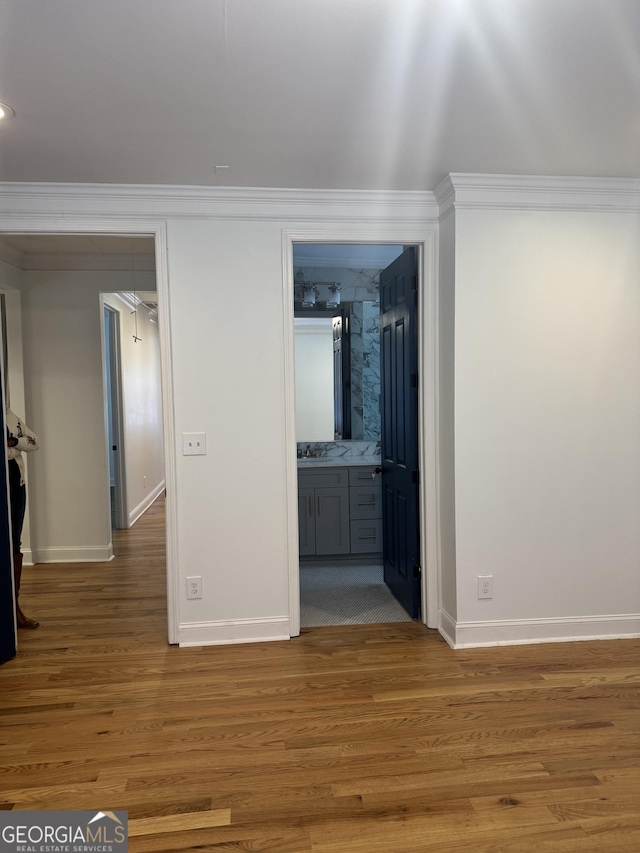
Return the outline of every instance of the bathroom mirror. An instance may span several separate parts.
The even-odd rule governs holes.
[[[342,304],[334,316],[325,312],[323,316],[297,311],[294,321],[296,414],[296,442],[309,442],[342,440],[375,441],[380,440],[380,356],[379,303],[372,301],[355,301]]]
[[[318,442],[334,440],[334,386],[333,363],[333,321],[331,317],[294,317],[295,368],[295,402],[296,438],[298,442]]]

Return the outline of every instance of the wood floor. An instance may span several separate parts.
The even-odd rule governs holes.
[[[264,851],[270,853],[422,853],[426,851],[570,851],[640,852],[640,640],[452,651],[437,634],[414,624],[309,629],[290,642],[179,650],[166,644],[162,503],[161,499],[133,529],[117,538],[117,559],[112,563],[26,567],[23,609],[41,620],[40,630],[20,633],[19,657],[0,668],[0,808],[129,810],[130,850],[175,853],[186,851]]]

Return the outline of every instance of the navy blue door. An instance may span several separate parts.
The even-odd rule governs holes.
[[[5,413],[2,408],[2,450],[0,454],[0,664],[14,657],[16,653],[15,618],[12,578],[12,560],[10,539],[9,507],[8,502],[6,468],[6,436]]]
[[[381,324],[382,466],[384,581],[412,618],[420,616],[419,541],[418,399],[417,249],[410,246],[380,274]]]

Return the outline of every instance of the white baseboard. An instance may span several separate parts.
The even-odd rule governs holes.
[[[456,624],[454,619],[445,611],[441,609],[439,615],[439,631],[448,644],[455,649]]]
[[[108,546],[63,547],[40,548],[32,551],[32,558],[34,563],[86,562],[106,562],[114,559],[113,546],[110,542]]]
[[[180,647],[235,644],[282,640],[290,640],[289,619],[285,616],[256,619],[223,620],[219,621],[184,623],[178,626],[178,643]]]
[[[439,632],[453,649],[510,645],[594,640],[640,638],[640,614],[609,615],[542,619],[477,622],[455,622],[445,611],[441,611]]]
[[[138,519],[145,513],[165,489],[165,482],[163,479],[138,505],[128,514],[128,523],[129,527],[133,526]]]

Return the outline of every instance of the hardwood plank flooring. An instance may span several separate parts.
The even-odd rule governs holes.
[[[25,568],[24,608],[42,621],[38,631],[19,633],[19,657],[0,668],[0,809],[127,809],[130,823],[129,849],[134,852],[263,851],[277,853],[450,853],[454,851],[584,853],[640,851],[640,640],[593,642],[452,651],[436,633],[414,623],[311,628],[291,642],[183,649],[167,646],[164,546],[164,506],[161,498],[131,530],[117,534],[115,560],[107,564],[63,564]]]

